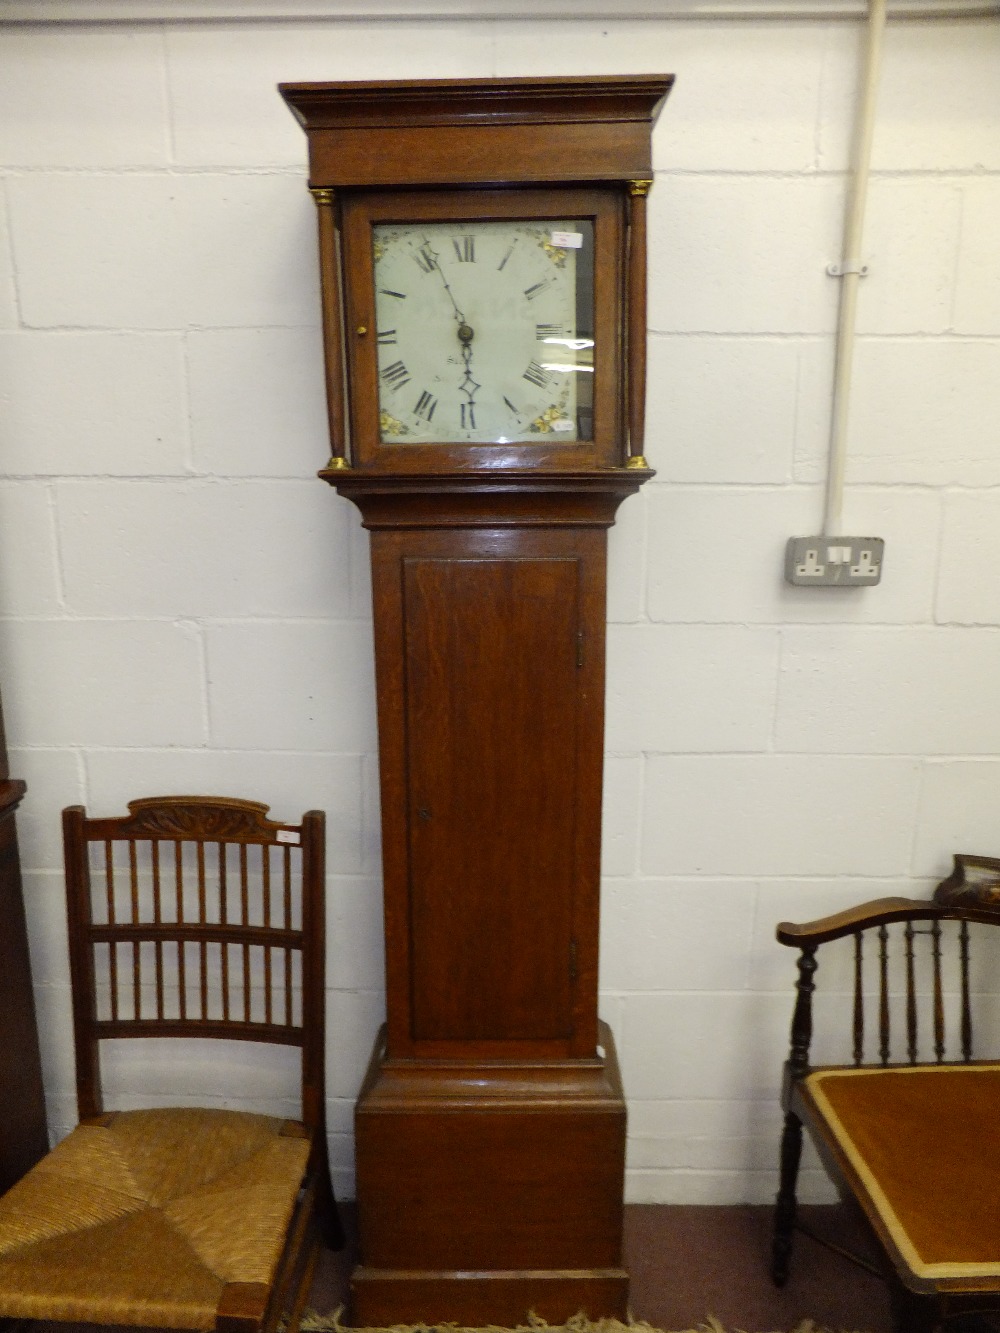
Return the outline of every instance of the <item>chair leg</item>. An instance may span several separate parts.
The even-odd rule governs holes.
[[[780,1153],[780,1183],[775,1207],[772,1246],[771,1276],[775,1286],[782,1287],[787,1282],[790,1264],[797,1208],[796,1187],[802,1148],[802,1123],[796,1115],[790,1112],[786,1114]]]

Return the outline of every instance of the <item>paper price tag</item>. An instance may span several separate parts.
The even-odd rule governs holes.
[[[296,831],[284,829],[279,829],[275,835],[277,842],[281,843],[297,845],[300,843],[300,834]]]
[[[551,244],[557,248],[566,249],[573,249],[582,248],[584,236],[580,233],[565,231],[553,231],[551,234]]]
[[[559,418],[551,421],[551,430],[559,432],[573,431],[573,421],[568,418]]]

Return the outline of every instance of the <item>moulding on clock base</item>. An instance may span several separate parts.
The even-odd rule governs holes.
[[[404,1322],[519,1325],[531,1311],[557,1325],[584,1308],[592,1318],[627,1316],[628,1274],[622,1264],[623,1195],[626,1109],[611,1031],[601,1023],[599,1054],[590,1060],[396,1060],[386,1057],[384,1031],[380,1036],[356,1108],[359,1227],[364,1263],[352,1273],[353,1320],[361,1325],[385,1327]]]
[[[413,1310],[426,1311],[448,1310],[448,1315],[421,1313],[421,1323],[455,1323],[462,1327],[482,1327],[488,1320],[504,1327],[519,1327],[533,1314],[553,1325],[563,1324],[580,1311],[593,1312],[592,1319],[628,1320],[628,1273],[623,1269],[573,1271],[399,1272],[358,1267],[352,1275],[352,1317],[358,1326],[383,1328],[405,1323]]]

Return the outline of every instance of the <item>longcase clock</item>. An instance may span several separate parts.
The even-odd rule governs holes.
[[[585,1308],[593,1317],[626,1314],[628,1283],[622,1252],[625,1104],[611,1031],[597,1019],[599,876],[603,740],[606,536],[620,502],[652,475],[644,458],[646,195],[652,182],[650,138],[670,77],[630,77],[282,85],[281,92],[309,136],[310,186],[318,204],[331,461],[320,475],[359,508],[371,536],[385,902],[387,1016],[355,1109],[361,1262],[351,1277],[355,1319],[366,1326],[413,1322],[516,1325],[532,1310],[555,1322]]]

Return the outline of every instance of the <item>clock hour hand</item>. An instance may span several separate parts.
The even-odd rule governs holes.
[[[475,429],[475,397],[480,385],[472,376],[472,344],[474,336],[474,330],[468,323],[456,300],[450,284],[440,264],[438,255],[426,244],[421,251],[429,265],[438,272],[452,305],[457,323],[457,332],[460,343],[464,370],[463,377],[459,385],[459,392],[465,395],[466,401],[460,404],[461,424],[464,429]]]
[[[475,396],[480,386],[475,380],[472,374],[472,346],[474,331],[462,317],[457,331],[462,347],[461,351],[464,368],[463,378],[459,385],[459,391],[465,395],[467,401],[461,404],[461,425],[467,429],[475,429]]]

